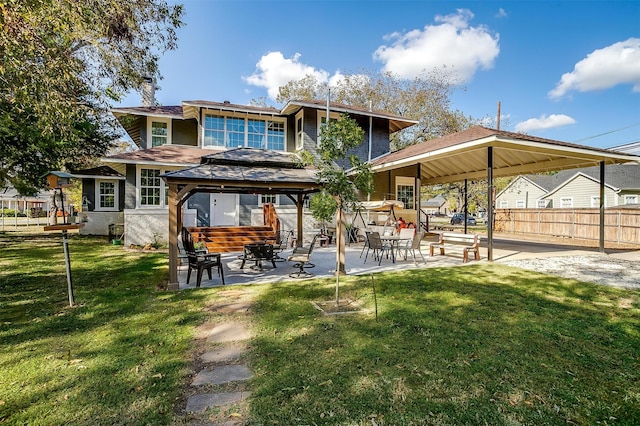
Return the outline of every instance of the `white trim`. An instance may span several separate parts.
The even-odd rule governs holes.
[[[201,121],[198,125],[199,138],[198,147],[205,149],[219,150],[234,149],[226,146],[226,137],[228,133],[227,126],[227,118],[244,119],[244,137],[243,142],[240,148],[248,147],[249,120],[253,120],[265,122],[264,149],[280,152],[286,152],[287,144],[287,121],[285,117],[280,117],[269,115],[242,113],[233,111],[215,110],[203,108]],[[205,145],[205,124],[207,116],[215,116],[224,118],[224,130],[223,128],[224,138],[223,145]],[[283,124],[283,150],[276,150],[269,148],[268,135],[268,122],[277,122]]]
[[[500,203],[500,207],[498,208],[505,209],[509,208],[508,205],[508,200],[501,200]]]
[[[639,202],[639,198],[638,194],[627,194],[623,195],[623,205],[632,204],[638,204]]]
[[[165,202],[166,196],[168,189],[164,181],[164,179],[160,178],[160,204],[156,205],[141,205],[141,197],[141,169],[157,170],[160,172],[160,176],[168,171],[160,167],[146,167],[142,164],[138,164],[136,167],[136,209],[141,209],[145,210],[150,209],[169,209]]]
[[[515,200],[515,208],[520,208],[518,209],[526,208],[526,200]]]
[[[153,148],[153,142],[152,127],[153,123],[163,123],[167,124],[167,130],[166,143],[162,145],[168,145],[172,144],[172,137],[171,139],[172,131],[172,119],[163,117],[152,117],[147,120],[147,148]],[[162,146],[161,144],[157,146]]]
[[[294,121],[295,119],[295,150],[298,151],[302,150],[304,147],[304,110],[301,109],[295,116]]]
[[[258,206],[263,206],[264,202],[263,204],[262,197],[266,195],[272,196],[271,195],[275,196],[275,202],[272,204],[275,206],[279,206],[280,204],[280,198],[279,194],[257,194],[258,200]]]
[[[95,179],[95,204],[94,211],[102,212],[115,211],[119,211],[119,184],[118,180],[114,179]],[[100,183],[113,183],[114,187],[114,207],[101,207],[101,200]]]

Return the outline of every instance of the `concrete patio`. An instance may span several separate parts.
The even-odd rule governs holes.
[[[400,271],[401,270],[472,265],[478,262],[472,260],[467,263],[462,262],[462,252],[453,252],[444,256],[437,254],[433,257],[429,257],[429,241],[425,240],[422,245],[422,252],[426,261],[422,262],[419,255],[417,264],[413,262],[410,254],[407,261],[400,255],[395,263],[385,257],[380,264],[372,259],[372,253],[364,263],[364,253],[361,258],[363,243],[346,246],[346,269],[348,275],[360,275],[375,272]],[[599,253],[598,249],[540,242],[501,238],[494,238],[493,255],[494,262],[555,256],[573,256]],[[222,257],[226,285],[243,284],[261,284],[296,280],[289,277],[290,273],[297,270],[290,261],[276,262],[277,267],[273,268],[270,262],[263,262],[263,270],[253,270],[249,261],[242,270],[240,267],[242,262],[238,257],[240,253],[223,253]],[[336,267],[336,259],[335,244],[328,247],[315,247],[311,260],[315,267],[308,269],[317,278],[333,278]],[[186,282],[187,270],[185,266],[180,266],[178,272],[179,285],[181,289],[195,288],[196,279],[193,271],[189,285]],[[606,250],[607,254],[640,261],[640,251]],[[204,272],[201,287],[215,287],[221,285],[221,280],[214,270],[211,281]],[[487,262],[487,254],[486,239],[481,244],[479,262]],[[293,249],[287,249],[280,257],[287,258]]]

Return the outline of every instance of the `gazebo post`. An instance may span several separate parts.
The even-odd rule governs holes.
[[[178,290],[179,288],[177,264],[178,260],[178,247],[177,243],[178,233],[178,218],[181,205],[178,201],[177,196],[177,184],[173,183],[168,183],[169,190],[168,194],[169,200],[169,231],[168,235],[169,243],[169,281],[167,286],[167,290]]]
[[[493,217],[494,213],[493,204],[493,147],[489,145],[487,153],[487,179],[488,183],[487,188],[487,221],[488,219],[487,228],[488,243],[487,246],[487,256],[489,261],[493,261]]]
[[[297,197],[296,207],[297,209],[297,228],[296,247],[303,247],[303,202],[304,194],[298,194]]]

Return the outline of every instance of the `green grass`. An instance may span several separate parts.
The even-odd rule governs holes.
[[[176,398],[181,397],[181,387],[189,370],[194,325],[204,318],[201,311],[203,292],[158,292],[156,286],[167,283],[166,253],[130,253],[101,239],[72,236],[69,242],[76,306],[69,309],[64,261],[60,232],[49,235],[0,234],[0,382],[0,424],[94,425],[131,424],[169,424],[174,417]]]
[[[253,346],[253,365],[256,375],[250,408],[255,424],[324,424],[347,425],[367,424],[390,425],[429,424],[487,424],[498,425],[525,424],[638,424],[640,417],[640,292],[624,291],[493,265],[478,265],[466,267],[401,272],[376,275],[379,320],[372,315],[321,317],[308,301],[332,299],[333,282],[274,285],[260,297],[255,312],[260,335]],[[348,278],[344,292],[373,306],[370,277]]]
[[[252,392],[248,425],[322,424],[327,425],[393,425],[638,424],[640,413],[640,292],[598,286],[491,264],[380,274],[375,276],[379,313],[322,316],[310,303],[334,298],[333,280],[308,280],[260,286],[243,286],[242,290],[254,293],[255,303],[250,315],[255,334],[247,358],[256,378],[248,385]],[[189,419],[182,414],[193,355],[195,328],[208,318],[223,320],[205,308],[219,297],[219,288],[177,292],[158,291],[167,281],[167,254],[130,252],[96,238],[71,236],[70,249],[77,307],[69,308],[60,234],[0,233],[0,424],[95,425],[130,424],[179,424]],[[374,308],[370,277],[345,277],[342,296],[361,300],[367,308]]]

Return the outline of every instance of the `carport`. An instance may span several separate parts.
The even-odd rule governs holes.
[[[600,251],[604,251],[604,207],[605,165],[632,162],[640,162],[640,156],[625,154],[615,151],[590,147],[477,126],[470,129],[407,147],[372,160],[372,170],[376,173],[392,173],[405,176],[415,176],[415,185],[416,203],[419,221],[420,186],[485,179],[488,181],[487,207],[488,221],[488,260],[493,261],[493,177],[513,176],[521,174],[531,174],[600,165]]]
[[[202,156],[200,165],[167,173],[162,176],[168,186],[169,208],[169,280],[168,289],[178,289],[178,236],[182,226],[182,205],[193,193],[274,194],[284,194],[293,201],[297,209],[297,233],[302,236],[302,214],[304,197],[320,190],[314,170],[303,166],[301,160],[295,154],[251,148],[239,148]]]

